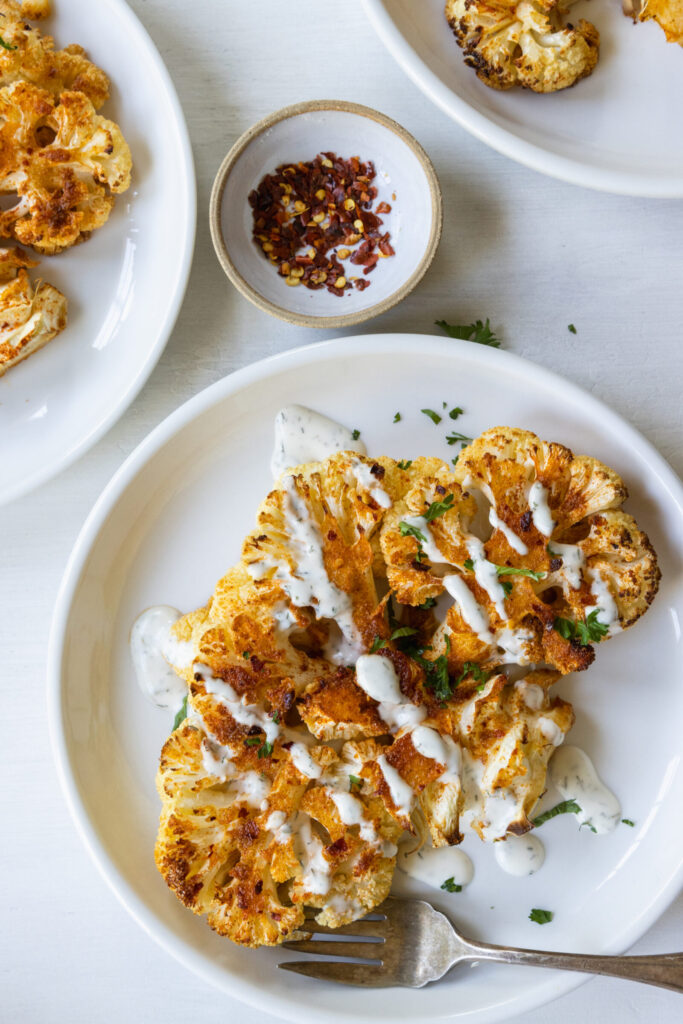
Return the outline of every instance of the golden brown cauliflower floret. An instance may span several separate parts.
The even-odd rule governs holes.
[[[447,0],[445,13],[458,43],[465,53],[465,63],[476,70],[478,77],[493,89],[505,90],[517,85],[542,93],[553,92],[574,85],[578,80],[591,74],[597,62],[599,53],[599,34],[594,25],[582,19],[574,26],[564,24],[563,17],[567,5],[558,0]]]
[[[13,366],[45,345],[66,327],[67,301],[63,294],[51,285],[39,281],[33,286],[28,278],[27,268],[35,267],[38,263],[28,258],[19,248],[0,250],[0,377]]]
[[[623,7],[624,13],[635,21],[655,20],[664,31],[668,42],[673,42],[683,46],[683,0],[623,0]]]

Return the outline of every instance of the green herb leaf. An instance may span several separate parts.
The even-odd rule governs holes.
[[[503,566],[496,566],[497,574],[498,576],[517,575],[528,577],[537,581],[544,579],[548,575],[544,572],[538,572],[526,568],[522,568]]]
[[[608,626],[598,621],[597,616],[601,609],[596,608],[589,614],[584,622],[576,622],[572,620],[558,617],[554,620],[553,627],[564,639],[577,642],[584,647],[601,641],[608,634]]]
[[[369,653],[373,654],[384,647],[387,641],[379,636],[375,636]]]
[[[474,681],[478,683],[477,690],[479,693],[483,690],[492,673],[484,671],[479,664],[467,661],[463,665],[462,671],[454,683],[454,687],[459,685],[466,677],[471,675]]]
[[[242,658],[246,660],[250,659],[252,653],[248,650],[246,650],[242,652]]]
[[[394,416],[393,421],[395,423],[401,421],[401,414],[400,412],[396,412]]]
[[[391,640],[394,641],[404,637],[408,637],[416,635],[418,631],[416,629],[409,627],[401,627],[394,630],[391,635]]]
[[[459,457],[459,455],[457,455],[452,459],[452,463],[455,467],[457,465]]]
[[[424,515],[425,521],[430,522],[444,514],[451,509],[454,501],[454,494],[450,493],[441,501],[435,501],[430,504]]]
[[[187,694],[183,700],[182,704],[175,716],[173,724],[173,731],[175,731],[179,726],[187,717],[187,703],[188,699]]]
[[[474,564],[472,559],[468,557],[463,564],[465,569],[470,572],[474,571]]]
[[[571,813],[575,814],[581,812],[581,807],[572,799],[560,802],[556,805],[532,820],[533,826],[538,827],[547,821],[556,816],[567,813]]]
[[[276,710],[270,715],[271,719],[275,724],[279,724],[280,722],[279,712]]]
[[[404,521],[399,521],[399,531],[402,536],[411,536],[418,540],[419,543],[426,543],[427,539],[426,537],[419,528]]]
[[[260,745],[262,741],[260,736],[249,736],[244,741],[245,746],[253,746]]]
[[[360,788],[362,784],[361,779],[353,775],[349,775],[349,791],[352,791],[354,787],[356,788]]]
[[[446,440],[449,446],[451,446],[458,442],[462,442],[465,448],[473,439],[463,434],[454,432],[446,436]]]
[[[455,407],[449,411],[449,419],[456,420],[459,416],[463,414],[464,410],[459,407]]]
[[[573,323],[568,325],[568,331],[575,335],[577,334],[577,330],[574,324]]]
[[[501,344],[490,327],[490,322],[488,317],[485,323],[478,319],[474,324],[464,325],[452,325],[444,320],[438,320],[434,323],[441,328],[448,336],[457,339],[466,340],[492,347],[500,348]]]
[[[635,827],[635,822],[629,819],[621,819],[621,823],[631,827]]]
[[[427,408],[419,410],[426,415],[437,425],[440,423],[442,418],[440,414],[437,413],[433,410]]]
[[[554,619],[553,627],[560,636],[566,640],[570,640],[574,638],[576,629],[576,623],[571,620],[559,617]]]
[[[272,754],[273,749],[273,745],[270,741],[265,741],[258,750],[257,755],[259,759],[263,758],[268,757]]]
[[[504,592],[505,598],[509,597],[512,593],[513,585],[511,581],[504,581],[500,583]]]
[[[549,923],[553,920],[553,912],[543,909],[533,908],[529,915],[529,919],[534,922],[541,925]]]
[[[453,877],[450,877],[441,884],[440,888],[450,893],[457,893],[461,892],[463,887],[455,882]]]
[[[398,467],[403,470],[407,470],[412,464],[412,460],[402,460],[397,463]]]
[[[352,436],[353,440],[358,440],[360,437],[361,432],[358,428],[352,430]]]
[[[590,829],[592,833],[597,834],[597,830],[589,821],[585,821],[580,824],[579,829],[580,831],[584,826],[589,828]]]
[[[420,610],[428,610],[432,608],[436,605],[436,598],[427,598],[423,603],[417,606]]]
[[[7,43],[1,36],[0,38],[0,46],[6,50],[11,51],[17,50],[18,46]]]

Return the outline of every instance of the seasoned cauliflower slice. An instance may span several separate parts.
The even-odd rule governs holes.
[[[80,92],[63,92],[57,102],[51,93],[27,82],[20,81],[0,90],[0,194],[17,194],[17,204],[0,212],[0,235],[11,237],[44,253],[53,254],[87,238],[92,231],[106,222],[114,203],[114,195],[129,188],[132,162],[129,149],[117,125],[98,115],[88,97]]]
[[[479,78],[492,88],[504,90],[517,85],[542,93],[552,92],[574,85],[578,80],[591,74],[597,62],[599,53],[599,34],[594,25],[582,19],[575,26],[565,25],[562,19],[568,4],[555,0],[447,0],[445,14],[458,43],[465,53],[465,63],[474,68]]]
[[[28,258],[19,248],[0,250],[0,377],[12,367],[45,345],[65,328],[67,315],[67,301],[64,295],[51,285],[40,281],[32,286],[26,268],[34,268],[38,263]]]
[[[624,13],[635,21],[655,20],[660,26],[666,35],[667,41],[683,45],[683,0],[623,0],[623,7]]]
[[[89,60],[81,47],[74,44],[55,51],[53,39],[27,23],[27,19],[34,20],[46,17],[49,13],[49,3],[45,0],[26,0],[21,4],[13,0],[0,0],[0,35],[6,45],[0,48],[0,88],[24,80],[57,96],[67,90],[83,92],[98,110],[109,96],[109,82],[106,74]]]

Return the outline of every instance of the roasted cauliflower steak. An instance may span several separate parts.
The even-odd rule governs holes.
[[[309,928],[306,906],[321,926],[337,927],[363,916],[383,901],[390,889],[399,841],[408,838],[440,847],[458,844],[469,829],[489,843],[529,831],[534,807],[545,790],[548,761],[573,724],[572,706],[550,692],[560,676],[591,663],[594,646],[637,621],[654,597],[660,575],[651,543],[621,506],[627,491],[618,475],[599,462],[522,430],[502,427],[487,431],[464,449],[454,467],[432,457],[403,462],[342,452],[284,473],[258,509],[255,527],[243,542],[241,561],[221,579],[206,606],[181,618],[174,626],[165,654],[188,685],[187,716],[163,747],[157,781],[163,807],[156,847],[156,865],[177,897],[221,934],[247,946],[273,945]],[[512,665],[528,666],[521,680],[505,670]]]
[[[599,34],[594,25],[581,18],[575,26],[564,23],[564,16],[573,0],[485,0],[447,0],[445,8],[446,17],[458,44],[463,49],[465,63],[476,71],[477,76],[487,85],[498,90],[506,90],[518,85],[540,93],[548,93],[567,88],[593,72],[599,56]]]
[[[67,301],[64,295],[52,285],[39,281],[32,285],[27,270],[37,266],[36,261],[30,259],[18,248],[0,250],[0,376],[45,345],[65,328],[67,317]]]

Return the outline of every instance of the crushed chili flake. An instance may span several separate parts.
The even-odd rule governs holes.
[[[325,287],[333,294],[340,296],[354,287],[361,292],[371,284],[365,277],[375,269],[380,258],[392,257],[396,253],[389,241],[390,233],[380,231],[383,222],[380,215],[391,212],[391,204],[380,202],[373,213],[372,206],[377,197],[377,189],[372,183],[377,175],[372,161],[363,162],[356,155],[347,160],[325,151],[311,161],[280,165],[273,174],[267,174],[248,197],[253,216],[253,240],[290,286],[303,285],[313,291]],[[364,278],[347,276],[340,259],[350,259],[351,264],[363,267]]]

